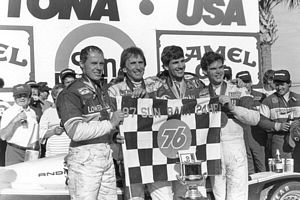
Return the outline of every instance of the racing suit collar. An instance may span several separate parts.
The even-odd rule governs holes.
[[[92,80],[87,76],[84,74],[82,76],[82,82],[91,90],[96,93],[96,87],[102,88],[100,87],[102,87],[101,80],[100,80],[97,82]]]

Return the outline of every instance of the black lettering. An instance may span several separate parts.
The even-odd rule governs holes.
[[[189,0],[179,0],[178,2],[177,17],[178,21],[185,25],[194,25],[200,22],[202,18],[203,10],[203,0],[198,0],[194,1],[193,13],[192,16],[187,16],[187,13]]]
[[[21,66],[26,66],[28,62],[26,61],[28,60],[24,59],[20,62],[21,61],[17,61],[17,57],[19,50],[20,49],[12,47],[12,54],[9,62],[13,64],[15,64]]]
[[[21,4],[21,0],[9,0],[8,9],[8,17],[20,17]]]
[[[92,0],[86,0],[82,1],[78,0],[65,0],[61,1],[56,1],[61,3],[60,7],[56,7],[60,9],[58,18],[61,19],[70,19],[71,12],[73,7],[74,12],[75,12],[78,19],[81,20],[90,20],[90,16],[92,3]]]
[[[201,51],[200,46],[192,46],[194,47],[189,47],[185,48],[188,50],[186,51],[190,51],[189,55],[188,53],[185,54],[186,58],[186,62],[187,62],[193,58],[197,58],[195,59],[200,60],[201,58]]]
[[[55,175],[55,172],[47,172],[46,174],[47,176],[51,175]]]
[[[251,62],[253,63],[249,63],[249,56],[250,52],[246,51],[245,50],[245,55],[244,59],[243,64],[247,65],[251,67],[255,67],[256,66],[256,62],[254,61]]]
[[[27,0],[27,6],[30,13],[35,17],[41,19],[49,19],[55,16],[58,12],[58,8],[64,8],[65,0],[55,1],[49,1],[49,4],[47,8],[43,9],[39,6],[40,0]]]
[[[58,171],[57,170],[56,175],[62,175],[63,173],[63,171]]]
[[[91,17],[92,20],[100,20],[102,16],[108,16],[110,21],[120,21],[119,17],[118,8],[116,0],[98,0],[98,1],[92,14]],[[106,8],[106,5],[108,9],[104,9]]]
[[[230,0],[225,13],[225,17],[222,23],[222,25],[230,25],[234,22],[235,22],[240,26],[245,26],[246,24],[245,17],[242,0]]]
[[[227,55],[229,60],[233,62],[240,63],[241,61],[241,59],[240,58],[236,58],[234,57],[239,57],[242,51],[242,49],[236,48],[231,48],[230,50],[229,48]],[[236,52],[238,53],[235,53]]]
[[[217,25],[221,23],[224,18],[224,14],[222,10],[214,6],[215,3],[218,6],[225,6],[225,4],[223,0],[205,0],[205,2],[204,7],[207,12],[213,14],[214,16],[215,17],[211,17],[211,15],[203,15],[203,19],[205,22],[206,23],[210,25]]]
[[[27,8],[31,15],[39,19],[48,19],[52,18],[58,14],[58,19],[70,19],[72,7],[76,15],[79,20],[100,20],[104,16],[108,16],[110,21],[120,21],[119,16],[118,8],[116,0],[98,0],[93,11],[91,11],[92,5],[93,0],[49,0],[48,8],[40,8],[40,0],[27,0]],[[21,0],[9,0],[8,9],[8,17],[20,17],[21,7]]]
[[[142,118],[146,118],[148,115],[147,108],[146,107],[142,107],[141,110],[141,114]]]
[[[46,173],[40,173],[39,172],[38,177],[42,176],[46,176]]]
[[[0,48],[0,53],[0,54],[4,54],[8,47],[7,45],[3,44],[0,43],[0,47],[1,48],[5,49],[2,51]],[[0,61],[7,61],[7,57],[5,55],[4,57],[0,57]]]
[[[105,59],[104,75],[106,78],[108,75],[108,67],[109,63],[111,63],[112,75],[114,77],[116,77],[116,61],[113,59]]]

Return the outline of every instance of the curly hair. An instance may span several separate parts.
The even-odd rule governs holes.
[[[166,46],[163,50],[161,56],[161,60],[163,64],[163,66],[168,66],[171,60],[176,59],[178,59],[184,57],[184,53],[182,48],[178,46],[173,45],[171,46]]]
[[[212,64],[214,62],[218,60],[221,60],[222,64],[224,64],[224,60],[225,60],[223,56],[221,54],[211,51],[207,52],[206,52],[201,59],[200,65],[201,65],[202,70],[207,71],[208,66]]]

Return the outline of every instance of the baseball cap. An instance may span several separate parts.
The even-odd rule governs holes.
[[[242,72],[238,72],[236,75],[236,78],[240,78],[243,82],[248,83],[252,81],[251,76],[249,72],[250,71],[240,71]]]
[[[31,80],[28,81],[24,83],[32,88],[37,88],[40,86],[35,82],[37,81]]]
[[[45,82],[40,82],[36,84],[40,85],[39,86],[39,90],[42,92],[48,92],[51,90],[50,86],[49,88],[47,84],[49,83]]]
[[[30,95],[31,93],[31,89],[29,85],[25,84],[19,84],[14,86],[13,87],[13,96],[16,96],[20,94],[25,94]]]
[[[63,70],[60,72],[60,77],[62,82],[64,78],[68,75],[70,75],[74,77],[75,79],[76,75],[76,74],[74,70],[67,68]]]
[[[226,65],[224,65],[224,76],[227,77],[229,78],[227,79],[231,79],[232,77],[232,71],[231,67],[230,67]]]
[[[274,72],[273,81],[284,82],[289,82],[290,80],[290,73],[286,70],[278,70]]]

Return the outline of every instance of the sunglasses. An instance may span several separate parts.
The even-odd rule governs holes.
[[[27,94],[18,94],[13,96],[16,98],[28,98],[30,96]]]

